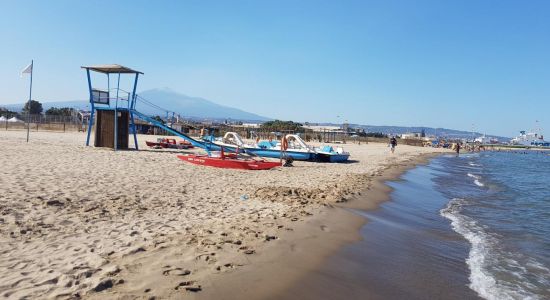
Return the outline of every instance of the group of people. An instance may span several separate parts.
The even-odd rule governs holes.
[[[397,145],[397,140],[393,135],[389,140],[389,145],[391,153],[393,154]],[[462,147],[460,143],[457,143],[452,145],[452,148],[455,152],[456,150],[457,155],[459,154]]]

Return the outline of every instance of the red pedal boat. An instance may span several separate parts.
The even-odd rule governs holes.
[[[272,162],[264,160],[245,159],[241,159],[237,158],[237,155],[233,153],[225,155],[223,153],[219,157],[204,155],[195,155],[191,154],[187,155],[178,155],[178,158],[182,160],[193,164],[207,166],[222,168],[242,169],[249,170],[265,170],[270,169],[281,166],[281,163],[277,162]]]
[[[175,139],[165,138],[159,138],[158,137],[157,142],[154,142],[146,141],[146,145],[152,148],[166,148],[185,149],[194,148],[194,146],[190,143],[186,141],[180,141],[178,144]]]

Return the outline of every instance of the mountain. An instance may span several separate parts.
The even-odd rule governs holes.
[[[392,126],[363,125],[360,124],[348,124],[352,128],[361,128],[368,132],[378,132],[391,135],[398,135],[408,133],[421,133],[423,130],[427,136],[434,136],[450,138],[461,139],[471,139],[472,136],[477,137],[484,135],[482,133],[476,132],[458,130],[443,128],[422,127]],[[508,141],[509,137],[498,136],[492,135],[488,135],[486,137],[495,138],[501,141]],[[341,124],[321,123],[320,125],[342,126]]]
[[[158,115],[162,117],[166,115],[166,110],[179,114],[183,117],[198,119],[214,119],[223,120],[228,119],[246,121],[267,121],[271,119],[269,118],[234,108],[217,104],[209,100],[197,97],[193,97],[178,93],[166,88],[162,89],[156,89],[146,90],[137,94],[147,101],[139,100],[135,108],[140,112],[151,115]],[[44,111],[52,107],[71,107],[83,110],[89,109],[88,101],[69,101],[65,102],[42,102]],[[24,104],[1,105],[13,111],[21,111]]]
[[[420,133],[423,131],[425,132],[426,136],[434,136],[450,138],[461,139],[471,139],[472,136],[477,137],[484,135],[478,132],[465,131],[443,128],[419,127],[390,126],[380,126],[360,125],[356,125],[362,128],[367,129],[372,132],[380,132],[388,134]],[[510,139],[507,137],[491,135],[487,135],[487,137],[494,138],[503,141]]]
[[[266,121],[271,119],[269,118],[231,107],[221,105],[205,99],[197,97],[192,97],[182,94],[173,91],[165,88],[166,89],[154,89],[141,92],[139,96],[156,106],[178,113],[184,117],[206,118],[215,119],[228,119],[248,121]],[[144,113],[158,115],[162,116],[163,112],[143,101],[138,101],[136,109]]]

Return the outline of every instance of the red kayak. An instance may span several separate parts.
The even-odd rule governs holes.
[[[244,159],[239,159],[236,154],[231,154],[223,155],[223,152],[221,157],[214,157],[206,155],[195,155],[191,154],[187,155],[178,155],[178,158],[182,160],[193,164],[207,166],[222,168],[242,169],[251,170],[265,170],[281,166],[280,162],[272,162],[264,160]]]

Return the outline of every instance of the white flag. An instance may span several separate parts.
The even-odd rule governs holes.
[[[32,63],[30,64],[22,70],[20,75],[21,75],[22,78],[23,76],[23,74],[29,73],[27,74],[32,74],[33,65]]]

